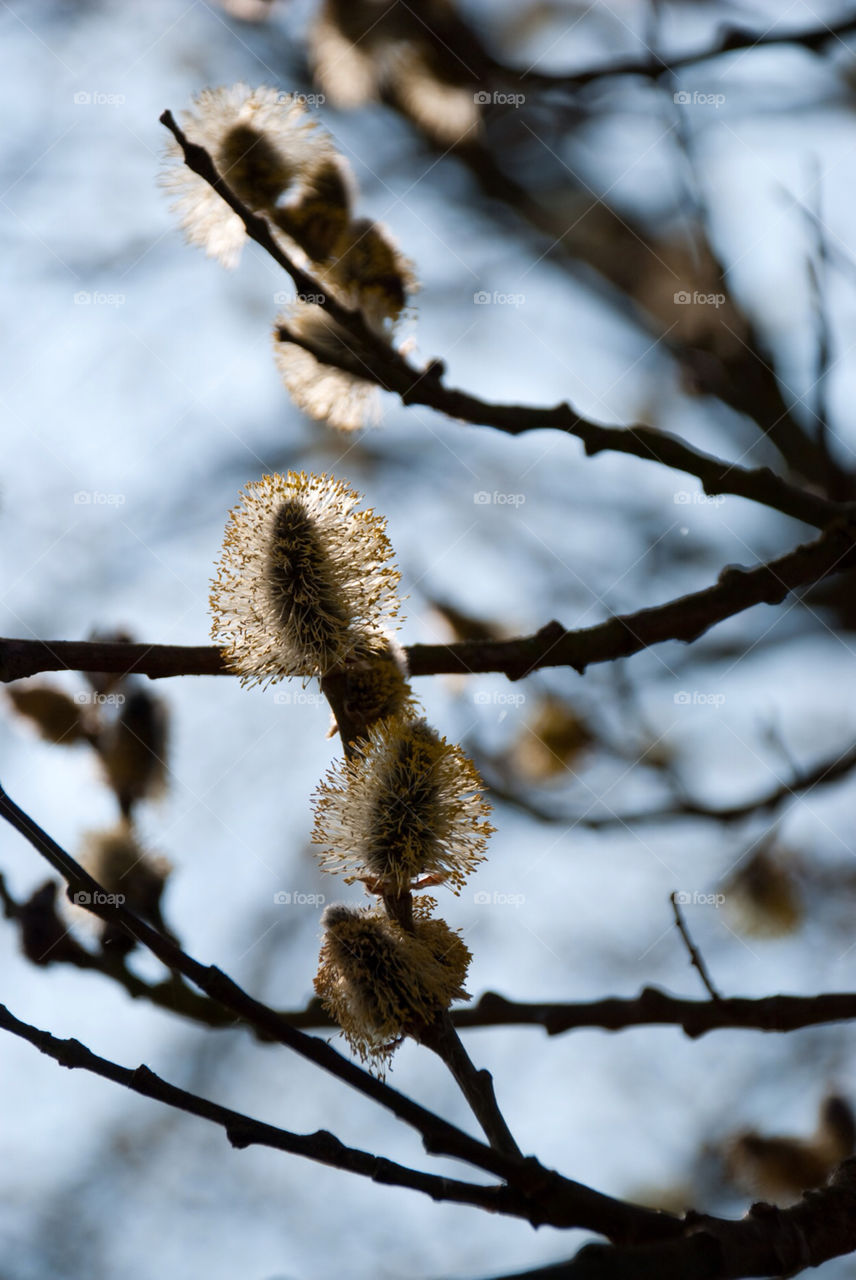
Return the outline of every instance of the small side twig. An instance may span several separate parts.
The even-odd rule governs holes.
[[[692,939],[682,913],[676,892],[672,892],[670,899],[674,912],[675,922],[689,954],[691,965],[696,968],[706,989],[714,1001],[720,1001],[722,997],[714,985],[698,948]]]

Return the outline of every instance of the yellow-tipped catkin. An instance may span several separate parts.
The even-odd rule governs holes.
[[[316,792],[314,842],[327,848],[320,861],[325,871],[348,871],[347,883],[363,879],[377,892],[399,893],[411,889],[423,874],[447,883],[457,892],[483,855],[492,826],[485,820],[490,808],[481,793],[483,785],[474,765],[457,746],[450,745],[423,721],[393,719],[377,723],[357,746],[358,755],[335,765]]]
[[[181,124],[188,139],[204,147],[224,181],[250,210],[273,216],[282,198],[298,189],[305,176],[335,155],[331,140],[307,114],[303,104],[292,96],[267,87],[252,89],[243,83],[226,88],[206,89],[194,98],[192,109],[182,114]],[[176,197],[174,207],[189,240],[228,267],[236,266],[247,233],[241,219],[204,179],[185,166],[178,142],[171,140],[167,150],[168,164],[161,181]]]
[[[471,955],[460,937],[440,919],[415,919],[413,933],[404,930],[377,908],[360,909],[331,905],[323,915],[325,934],[314,988],[360,1058],[384,1069],[401,1037],[414,1034],[448,1008],[453,1000],[469,998],[463,987]]]
[[[392,551],[385,533],[385,521],[369,510],[357,510],[360,495],[332,477],[290,472],[285,476],[274,474],[246,486],[226,528],[223,551],[211,589],[212,637],[222,645],[226,663],[250,685],[287,676],[318,677],[350,658],[385,648],[388,629],[400,606],[395,593],[399,575],[391,563]]]

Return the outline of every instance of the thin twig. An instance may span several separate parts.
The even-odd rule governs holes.
[[[691,965],[696,968],[705,987],[713,1000],[718,1001],[722,998],[712,981],[705,963],[697,946],[691,937],[678,901],[678,896],[676,892],[672,892],[670,899],[674,912],[675,922],[689,954]]]

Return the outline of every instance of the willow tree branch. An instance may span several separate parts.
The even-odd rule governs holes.
[[[601,829],[617,825],[624,827],[680,819],[706,819],[729,823],[774,810],[783,803],[795,798],[802,792],[839,781],[856,768],[856,744],[841,753],[837,753],[809,768],[797,770],[790,779],[749,800],[737,804],[717,806],[709,805],[684,797],[665,807],[603,814],[570,814],[537,809],[533,814],[541,820],[581,826],[590,829]],[[525,804],[524,798],[509,794],[510,803]]]
[[[531,1204],[530,1220],[562,1227],[584,1227],[617,1241],[656,1239],[680,1231],[680,1219],[614,1199],[545,1168],[534,1157],[516,1158],[487,1146],[347,1060],[324,1041],[304,1034],[267,1006],[254,999],[217,967],[203,965],[124,906],[111,900],[112,896],[0,788],[0,816],[21,833],[67,882],[71,891],[90,895],[85,907],[98,917],[122,926],[169,968],[179,972],[211,998],[235,1014],[236,1018],[288,1047],[380,1105],[419,1133],[427,1153],[458,1158],[503,1180]]]
[[[816,26],[790,32],[771,30],[759,33],[740,26],[723,25],[718,40],[699,49],[682,54],[663,56],[650,52],[638,57],[631,56],[611,63],[601,63],[579,72],[561,73],[545,73],[534,71],[519,71],[507,66],[502,69],[502,78],[511,83],[547,89],[566,89],[573,92],[599,81],[616,76],[635,76],[653,79],[734,52],[784,45],[795,45],[817,53],[832,41],[856,34],[856,20],[851,16],[834,23],[821,23]]]
[[[784,1033],[807,1027],[856,1019],[856,993],[831,993],[812,996],[776,995],[752,999],[720,998],[719,1002],[690,1000],[647,987],[636,997],[624,998],[611,997],[587,1002],[517,1002],[488,991],[474,1004],[451,1012],[452,1025],[459,1030],[506,1026],[538,1026],[552,1036],[587,1026],[614,1031],[645,1025],[677,1026],[693,1038],[724,1028]],[[218,1002],[194,991],[175,973],[162,982],[149,984],[127,969],[125,962],[91,954],[66,935],[63,945],[43,956],[26,946],[26,955],[36,964],[61,963],[99,973],[122,986],[128,994],[204,1026],[220,1029],[237,1025],[242,1021]],[[335,1025],[315,997],[304,1008],[277,1011],[280,1019],[301,1030],[327,1029]],[[0,895],[6,916],[21,924],[21,914],[27,904],[17,904],[0,875]],[[249,1027],[260,1041],[270,1043],[277,1038],[256,1025]]]
[[[856,992],[834,992],[809,996],[780,994],[757,998],[721,997],[717,1000],[697,1000],[676,996],[652,987],[645,987],[636,997],[612,997],[591,1001],[565,1002],[526,1002],[510,1000],[494,992],[485,992],[474,1006],[456,1011],[454,1015],[455,1024],[460,1030],[485,1026],[524,1025],[542,1027],[550,1037],[583,1027],[615,1031],[642,1026],[677,1026],[690,1038],[698,1038],[715,1030],[733,1028],[774,1033],[786,1033],[813,1026],[856,1019]]]
[[[500,1280],[688,1280],[736,1280],[757,1276],[790,1276],[856,1250],[856,1159],[847,1159],[837,1168],[824,1188],[804,1193],[800,1203],[785,1209],[757,1202],[740,1221],[730,1221],[697,1214],[687,1214],[686,1233],[680,1238],[634,1247],[586,1246],[570,1262],[504,1276]]]
[[[441,381],[442,362],[433,361],[420,370],[367,325],[360,311],[346,307],[288,256],[266,220],[247,207],[224,181],[206,150],[186,137],[168,110],[160,118],[177,140],[188,168],[210,184],[242,221],[248,234],[292,278],[298,293],[317,295],[320,305],[354,341],[355,347],[342,367],[352,374],[356,369],[388,391],[398,394],[404,404],[419,404],[470,424],[490,426],[514,436],[538,429],[555,429],[579,438],[590,456],[607,449],[624,452],[697,476],[709,495],[732,494],[772,507],[816,527],[824,527],[836,513],[849,509],[791,484],[767,468],[743,468],[697,450],[671,435],[646,426],[610,427],[588,421],[564,403],[552,408],[487,403],[466,393],[446,388]],[[280,340],[298,343],[327,364],[330,356],[316,350],[311,343],[281,325]]]
[[[485,1069],[478,1070],[471,1060],[455,1028],[452,1014],[446,1013],[420,1035],[420,1042],[437,1054],[449,1069],[493,1148],[513,1157],[521,1158],[521,1152],[499,1107],[495,1094],[491,1074]]]
[[[734,565],[724,569],[715,585],[653,607],[614,617],[596,626],[569,631],[554,620],[533,635],[507,640],[480,640],[449,644],[415,644],[406,649],[411,675],[502,673],[514,681],[544,667],[570,666],[581,673],[590,665],[630,656],[648,647],[676,639],[689,644],[717,623],[759,604],[779,604],[792,592],[856,565],[856,518],[840,517],[813,543],[804,544],[774,560],[749,569]],[[44,671],[73,670],[144,674],[149,676],[230,674],[214,646],[184,646],[0,639],[0,681],[8,682]]]
[[[362,1150],[349,1147],[324,1129],[311,1134],[298,1134],[268,1124],[195,1095],[164,1080],[144,1065],[131,1070],[97,1055],[75,1039],[61,1039],[17,1019],[4,1005],[0,1004],[0,1028],[26,1041],[66,1069],[81,1069],[118,1084],[142,1096],[222,1127],[232,1147],[242,1149],[256,1145],[298,1155],[322,1164],[366,1177],[377,1183],[408,1188],[428,1195],[434,1200],[465,1204],[529,1219],[531,1209],[523,1197],[502,1186],[481,1186],[418,1171]]]

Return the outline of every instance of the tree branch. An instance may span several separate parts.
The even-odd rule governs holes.
[[[729,53],[781,45],[796,45],[816,53],[833,40],[856,34],[856,19],[849,17],[835,23],[823,23],[800,31],[786,32],[771,30],[759,33],[740,26],[724,25],[717,42],[695,51],[666,57],[649,52],[645,56],[624,58],[611,64],[600,64],[578,72],[552,74],[533,71],[518,71],[507,66],[503,68],[503,77],[511,83],[556,90],[564,88],[574,92],[600,80],[615,76],[637,76],[653,79]]]
[[[290,1132],[221,1106],[170,1084],[142,1065],[134,1069],[126,1068],[95,1054],[75,1039],[59,1039],[15,1018],[5,1006],[0,1005],[0,1028],[26,1041],[62,1066],[71,1069],[82,1069],[118,1084],[140,1095],[222,1127],[232,1146],[238,1149],[259,1145],[301,1156],[322,1164],[366,1177],[380,1184],[404,1187],[422,1192],[436,1201],[448,1201],[527,1218],[531,1209],[523,1198],[503,1186],[481,1186],[421,1172],[364,1151],[346,1146],[331,1133],[321,1130],[305,1135]]]
[[[168,110],[160,120],[175,136],[188,167],[210,185],[243,222],[248,236],[261,246],[292,279],[298,292],[318,296],[320,305],[354,340],[360,349],[353,353],[368,378],[400,396],[404,405],[419,404],[470,424],[491,426],[514,436],[538,429],[555,429],[580,438],[589,456],[610,448],[698,476],[709,495],[731,493],[772,507],[816,527],[824,527],[835,514],[849,509],[846,504],[836,504],[787,482],[767,468],[748,469],[722,461],[689,446],[676,437],[647,426],[609,427],[586,420],[565,403],[552,408],[491,404],[462,392],[443,387],[440,361],[430,361],[424,370],[414,368],[403,355],[367,326],[361,312],[344,306],[325,288],[294,263],[281,246],[266,220],[249,209],[223,180],[206,150],[187,139]],[[323,362],[331,363],[329,353],[317,352],[310,342],[297,337],[284,325],[279,330],[280,341],[297,342]],[[353,373],[353,367],[343,364],[347,372]]]
[[[253,998],[216,966],[205,966],[186,954],[179,946],[111,898],[96,881],[0,788],[0,814],[62,875],[73,891],[88,895],[87,909],[98,917],[121,925],[168,967],[180,973],[246,1023],[288,1047],[385,1108],[420,1134],[427,1153],[459,1158],[505,1181],[532,1204],[532,1217],[545,1224],[564,1227],[581,1226],[620,1241],[660,1238],[680,1230],[679,1219],[611,1198],[545,1168],[533,1157],[522,1159],[498,1151],[473,1138],[343,1057],[323,1040],[308,1036],[288,1024],[278,1013]]]
[[[501,1280],[687,1280],[738,1280],[753,1276],[790,1276],[856,1249],[856,1159],[848,1159],[840,1165],[824,1188],[804,1193],[800,1203],[785,1209],[757,1202],[740,1221],[730,1221],[688,1213],[684,1237],[636,1247],[613,1247],[597,1244],[587,1245],[569,1262],[505,1277]]]
[[[714,585],[661,605],[614,617],[593,627],[567,631],[555,620],[531,636],[507,640],[470,641],[445,645],[414,644],[406,650],[411,675],[503,673],[515,681],[542,667],[569,666],[582,673],[588,665],[627,657],[653,645],[673,640],[689,643],[720,622],[758,604],[779,604],[792,591],[853,567],[856,562],[856,520],[841,517],[833,522],[820,538],[756,568],[727,567]],[[0,639],[0,681],[7,682],[44,671],[75,670],[146,674],[150,676],[230,674],[214,646],[184,646]]]

